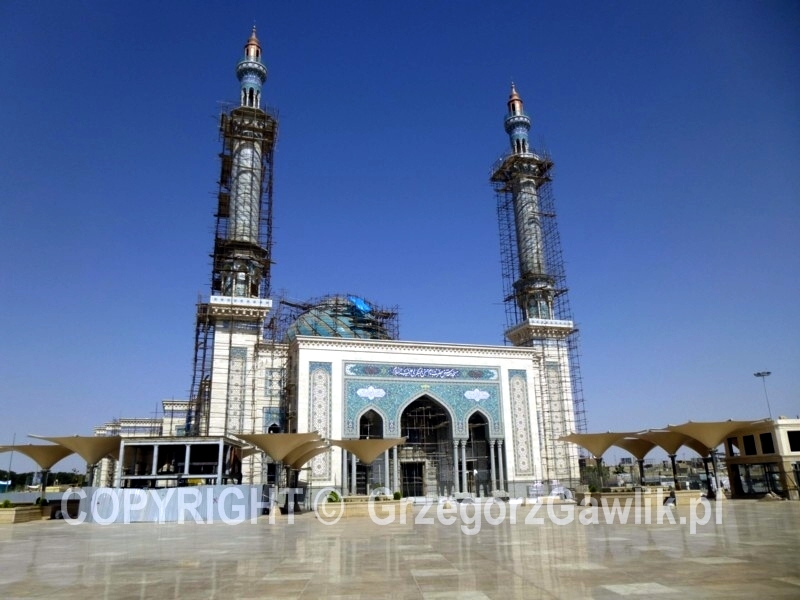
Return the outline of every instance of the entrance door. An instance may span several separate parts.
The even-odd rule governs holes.
[[[423,496],[423,484],[424,462],[401,462],[402,485],[401,483],[403,497],[416,497]]]
[[[467,491],[477,496],[478,492],[476,484],[476,476],[475,478],[477,461],[468,459],[466,462],[467,473]]]

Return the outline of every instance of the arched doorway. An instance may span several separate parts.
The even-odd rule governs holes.
[[[379,457],[371,464],[363,464],[359,461],[356,466],[356,488],[355,493],[365,495],[369,493],[371,489],[384,486],[387,482],[385,461],[383,457]],[[375,410],[370,409],[359,418],[359,439],[382,439],[384,430],[383,419]]]
[[[479,412],[475,412],[470,417],[468,421],[469,436],[466,448],[467,491],[477,496],[489,496],[491,492],[491,477],[489,435],[489,424],[485,416]]]
[[[401,435],[407,437],[406,442],[401,448],[399,456],[400,468],[400,487],[404,497],[443,496],[454,492],[453,427],[449,414],[443,406],[428,396],[424,396],[410,403],[403,412],[400,419]]]

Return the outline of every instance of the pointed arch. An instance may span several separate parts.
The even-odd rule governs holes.
[[[362,412],[358,419],[359,439],[369,439],[384,438],[386,429],[386,418],[374,408],[369,408]]]

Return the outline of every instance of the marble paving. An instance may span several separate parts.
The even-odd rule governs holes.
[[[283,516],[270,525],[267,517],[237,525],[188,523],[184,524],[70,525],[62,521],[46,521],[0,527],[0,598],[115,599],[169,598],[226,599],[274,598],[405,599],[479,599],[742,598],[800,598],[800,502],[722,501],[720,525],[713,519],[692,533],[689,525],[627,524],[557,524],[546,518],[541,525],[512,524],[508,519],[493,525],[484,521],[474,535],[466,535],[457,524],[433,522],[379,525],[367,518],[343,520],[326,526],[311,513],[296,516],[293,525]],[[680,507],[677,514],[688,517],[688,507]]]

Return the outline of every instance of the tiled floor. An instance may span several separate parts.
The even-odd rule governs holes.
[[[463,534],[460,521],[448,526],[439,522],[378,525],[367,519],[352,519],[328,526],[318,522],[312,513],[296,516],[292,525],[282,516],[272,525],[263,517],[255,524],[195,524],[69,525],[61,520],[0,527],[0,598],[118,599],[129,598],[342,598],[509,599],[518,598],[800,598],[800,502],[722,501],[721,525],[712,520],[692,533],[689,525],[629,524],[556,524],[546,517],[539,525],[513,524],[507,519],[495,525],[484,522],[474,535]],[[677,509],[689,522],[688,506]]]

